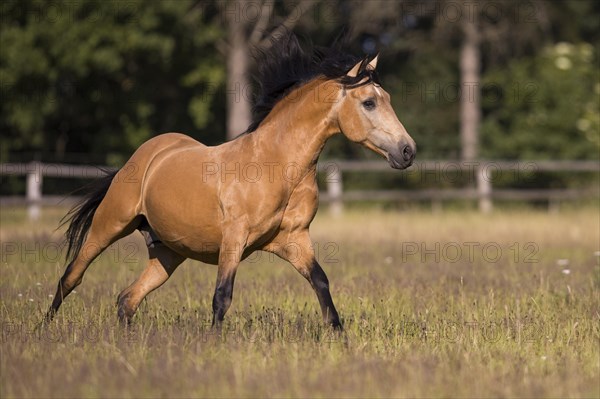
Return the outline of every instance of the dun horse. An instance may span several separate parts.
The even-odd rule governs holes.
[[[383,156],[393,168],[402,169],[411,165],[416,154],[416,145],[396,116],[390,104],[390,97],[379,84],[376,72],[377,57],[356,58],[334,50],[304,51],[293,35],[275,44],[258,66],[262,93],[255,108],[255,118],[248,131],[231,141],[214,147],[208,147],[183,134],[169,133],[156,136],[140,146],[127,163],[118,171],[101,178],[86,199],[67,214],[68,266],[61,279],[45,320],[50,322],[63,301],[82,280],[84,273],[94,259],[111,244],[137,230],[145,236],[149,253],[149,263],[139,277],[118,295],[118,319],[125,323],[130,322],[142,300],[151,292],[163,284],[187,257],[218,266],[216,284],[213,300],[213,326],[219,328],[231,303],[235,276],[239,263],[256,250],[269,251],[290,262],[297,271],[307,279],[316,293],[325,322],[334,327],[341,328],[339,317],[330,294],[328,278],[314,256],[309,228],[318,208],[316,168],[319,155],[328,139],[339,133]]]

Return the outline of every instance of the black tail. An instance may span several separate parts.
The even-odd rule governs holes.
[[[104,198],[111,184],[114,177],[118,171],[113,171],[109,172],[105,171],[106,175],[99,178],[88,185],[82,188],[82,190],[88,191],[83,200],[70,209],[68,213],[60,220],[60,227],[68,223],[68,228],[65,234],[67,242],[67,252],[66,256],[67,262],[72,261],[80,251],[92,222],[93,217],[98,207]]]

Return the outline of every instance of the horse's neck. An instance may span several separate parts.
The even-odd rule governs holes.
[[[316,167],[317,160],[327,140],[338,131],[333,119],[333,108],[337,102],[327,101],[319,91],[325,81],[317,80],[308,83],[287,96],[278,103],[254,134],[256,135],[258,145],[266,155],[287,165],[293,165],[301,170],[306,171]]]

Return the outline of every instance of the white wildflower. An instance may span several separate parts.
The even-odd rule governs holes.
[[[584,132],[588,130],[591,126],[591,124],[590,120],[582,118],[581,118],[577,120],[576,125],[577,129]]]
[[[572,65],[572,63],[570,59],[566,57],[562,56],[555,59],[554,63],[557,68],[561,70],[567,70],[571,69]]]
[[[571,54],[572,52],[573,45],[569,43],[565,42],[558,42],[554,47],[556,54],[560,55],[562,56]]]

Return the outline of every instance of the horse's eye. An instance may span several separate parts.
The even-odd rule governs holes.
[[[373,99],[370,99],[366,100],[362,103],[363,107],[367,110],[373,110],[376,106],[376,104],[374,100]]]

